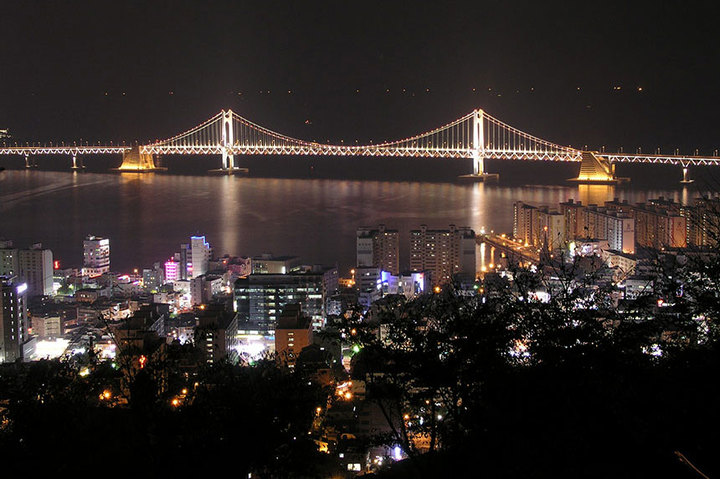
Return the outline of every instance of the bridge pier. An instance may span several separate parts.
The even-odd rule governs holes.
[[[86,169],[83,163],[82,158],[80,158],[78,163],[78,156],[80,156],[76,153],[74,153],[72,157],[72,170]]]
[[[568,179],[568,181],[584,184],[615,184],[629,182],[630,178],[618,178],[615,174],[615,166],[607,159],[603,157],[597,152],[583,151],[582,156],[579,175],[576,178]]]
[[[479,152],[475,152],[473,156],[473,173],[471,174],[458,176],[458,180],[465,183],[488,182],[497,182],[499,179],[499,174],[495,173],[488,173],[484,171],[484,157]]]
[[[122,172],[146,172],[163,171],[167,169],[158,167],[154,163],[153,154],[141,152],[139,146],[135,146],[128,150],[123,152],[123,161],[120,167],[114,170]]]
[[[693,179],[689,179],[688,174],[688,167],[687,165],[683,165],[682,172],[683,170],[683,178],[680,183],[685,184],[689,184],[694,182],[694,180]]]
[[[25,168],[29,169],[30,168],[32,167],[29,160],[29,154],[25,154],[24,156],[25,162]]]

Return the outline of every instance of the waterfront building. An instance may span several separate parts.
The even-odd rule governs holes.
[[[696,198],[692,207],[684,208],[681,213],[686,219],[689,225],[688,232],[688,243],[701,247],[717,247],[720,242],[720,197],[708,198],[710,197],[703,197],[701,198]]]
[[[364,227],[358,228],[356,236],[356,265],[359,267],[377,267],[384,271],[387,271],[395,275],[399,274],[399,234],[397,230],[388,230],[384,224],[380,224],[377,229],[372,229],[368,227]]]
[[[442,285],[451,281],[454,274],[463,273],[474,278],[476,271],[476,251],[475,232],[468,227],[457,227],[451,224],[449,230],[434,230],[428,229],[427,225],[421,225],[421,230],[410,230],[410,270],[417,272],[430,272],[433,285]]]
[[[560,249],[562,250],[567,243],[566,226],[565,215],[554,210],[551,210],[547,207],[541,207],[534,210],[535,218],[535,224],[533,228],[533,244],[545,248],[549,251]]]
[[[565,222],[565,241],[569,241],[576,238],[583,238],[587,237],[586,230],[586,226],[583,220],[585,216],[582,214],[584,207],[581,201],[576,202],[572,199],[570,199],[566,202],[561,202],[559,205],[559,211],[564,216]]]
[[[658,249],[665,247],[687,247],[687,219],[680,215],[680,211],[667,210],[658,205],[649,202],[648,204],[637,204],[634,209],[636,241],[638,245]]]
[[[90,235],[88,235],[83,242],[83,249],[84,251],[82,272],[83,276],[98,277],[110,271],[110,246],[109,239]]]
[[[536,231],[536,223],[537,207],[519,201],[514,203],[513,208],[513,237],[518,241],[527,245],[535,245]]]

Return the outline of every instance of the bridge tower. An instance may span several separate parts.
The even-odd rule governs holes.
[[[475,109],[472,114],[472,139],[471,150],[473,162],[473,174],[461,175],[458,180],[465,182],[477,182],[498,181],[500,175],[496,173],[486,173],[484,169],[484,160],[486,153],[484,124],[485,122],[485,112],[481,109]]]
[[[485,146],[483,122],[484,111],[482,109],[473,111],[473,142],[472,146],[473,154],[473,175],[480,176],[485,175],[484,166],[484,154]]]
[[[234,140],[232,114],[232,110],[222,110],[222,136],[221,140],[222,156],[222,169],[231,172],[234,170],[234,155],[228,152],[228,146],[233,146]]]

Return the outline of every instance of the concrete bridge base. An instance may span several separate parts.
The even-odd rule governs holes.
[[[474,174],[462,175],[458,177],[458,181],[464,183],[475,183],[479,182],[492,183],[490,182],[497,183],[499,180],[499,174],[495,173],[483,173],[479,174]]]
[[[123,153],[123,163],[114,171],[127,172],[145,172],[166,171],[167,168],[155,166],[153,154],[140,153],[140,146],[135,146]]]
[[[248,168],[241,168],[235,167],[231,169],[229,168],[225,169],[224,168],[209,170],[207,174],[220,176],[223,175],[246,176],[250,173]]]
[[[631,178],[620,178],[615,176],[615,165],[611,163],[596,152],[583,152],[582,157],[579,174],[577,178],[568,179],[568,181],[575,183],[590,184],[617,184],[629,182]]]

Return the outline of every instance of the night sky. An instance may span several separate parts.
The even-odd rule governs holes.
[[[717,114],[720,97],[720,44],[717,13],[708,2],[566,2],[526,1],[421,2],[362,1],[346,2],[274,1],[22,1],[3,1],[0,14],[0,128],[9,128],[16,139],[44,140],[141,141],[172,136],[227,108],[269,128],[306,140],[365,142],[400,138],[439,126],[479,107],[514,126],[557,143],[608,149],[643,147],[643,152],[659,147],[689,153],[696,148],[707,155],[720,146],[720,120]]]

